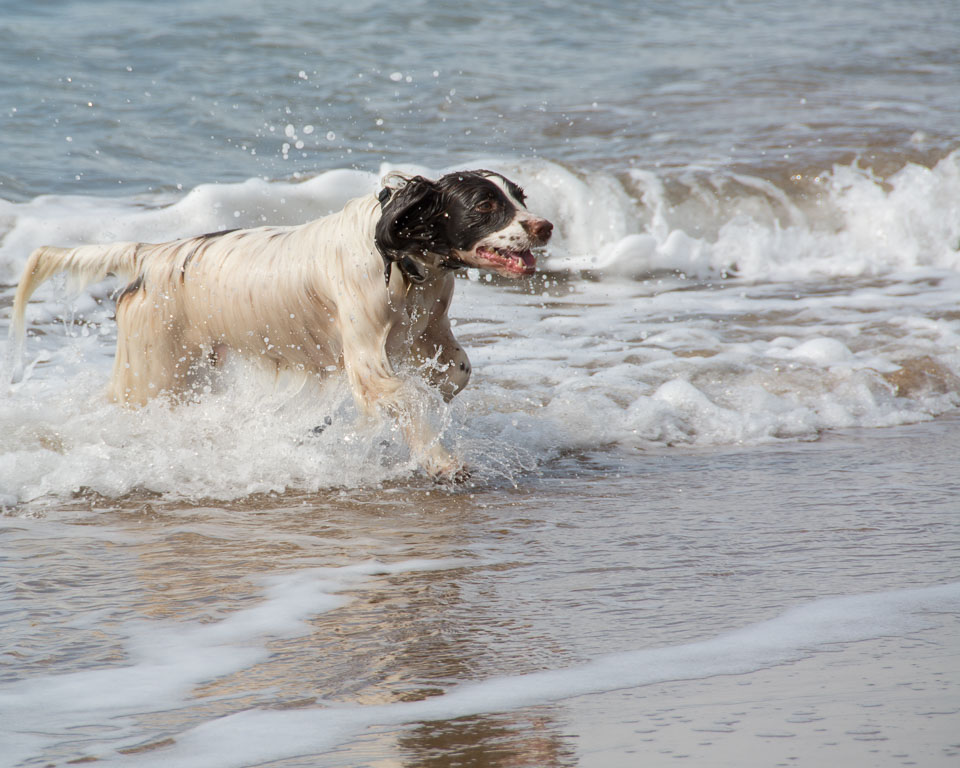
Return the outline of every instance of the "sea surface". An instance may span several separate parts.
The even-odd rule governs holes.
[[[960,23],[953,2],[808,2],[387,2],[0,0],[0,714],[0,765],[261,766],[587,766],[956,765],[960,749],[960,182]],[[23,377],[11,384],[10,308],[17,280],[33,247],[125,240],[156,242],[228,228],[306,222],[376,189],[392,169],[433,175],[471,167],[498,170],[525,187],[530,208],[555,222],[555,235],[534,277],[520,283],[464,271],[450,313],[475,369],[469,387],[450,405],[432,404],[445,442],[473,468],[463,487],[436,486],[418,470],[392,425],[361,420],[344,381],[275,377],[241,361],[214,388],[175,410],[159,402],[125,412],[104,397],[116,338],[112,280],[79,291],[54,279],[30,302]]]

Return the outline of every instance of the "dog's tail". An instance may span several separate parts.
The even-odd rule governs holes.
[[[86,245],[73,248],[42,246],[31,253],[21,277],[15,296],[13,308],[13,321],[10,328],[14,366],[19,367],[25,332],[25,314],[27,303],[32,295],[39,286],[58,273],[67,272],[71,279],[71,285],[79,289],[103,279],[110,273],[130,279],[139,273],[141,266],[141,244],[134,242],[121,242],[107,245]]]

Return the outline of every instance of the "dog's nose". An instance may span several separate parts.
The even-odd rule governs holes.
[[[549,220],[537,218],[535,219],[529,219],[522,222],[523,227],[531,237],[535,239],[542,244],[547,242],[552,234],[553,225]]]

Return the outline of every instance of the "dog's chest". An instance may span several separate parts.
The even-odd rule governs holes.
[[[445,325],[453,285],[406,285],[403,293],[394,297],[403,299],[393,302],[394,314],[389,342],[395,353],[402,349],[409,350],[411,344],[416,346],[419,340],[432,335],[438,325]]]
[[[434,297],[417,297],[422,300],[408,301],[404,307],[402,322],[406,335],[413,337],[419,337],[427,332],[432,318],[438,314],[443,314],[444,310],[439,306],[439,301]]]

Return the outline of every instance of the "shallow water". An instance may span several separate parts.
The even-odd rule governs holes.
[[[184,505],[159,498],[85,499],[31,516],[2,518],[6,575],[14,587],[4,595],[3,645],[10,661],[0,695],[13,755],[38,764],[81,756],[170,765],[250,765],[284,757],[283,765],[355,765],[395,759],[403,764],[528,765],[590,764],[597,705],[576,695],[627,688],[635,693],[599,717],[608,730],[636,723],[629,751],[608,750],[601,764],[627,765],[661,726],[662,708],[695,708],[724,702],[676,681],[738,675],[824,653],[828,663],[839,641],[906,636],[939,661],[936,674],[956,680],[958,586],[929,591],[929,585],[954,580],[960,564],[956,517],[956,420],[947,418],[932,425],[840,433],[819,442],[739,449],[650,452],[629,459],[582,455],[560,458],[514,487],[494,484],[456,492],[411,486],[253,499],[226,505]],[[879,730],[890,731],[882,755],[921,750],[933,765],[946,764],[958,703],[923,697],[914,702],[942,741],[917,744],[896,731],[895,708],[870,714]],[[868,647],[856,668],[883,680],[882,658]],[[823,597],[882,593],[834,606]],[[782,613],[798,606],[808,612],[792,621]],[[773,690],[784,698],[799,695],[788,686]],[[718,752],[699,747],[708,763]],[[848,735],[846,747],[867,747]],[[930,682],[912,672],[911,685]],[[921,593],[884,592],[920,587]]]
[[[155,242],[232,227],[304,222],[378,189],[384,172],[493,167],[524,185],[532,208],[557,226],[537,276],[520,284],[464,272],[450,313],[475,369],[470,385],[450,406],[430,403],[445,442],[473,468],[468,485],[438,488],[419,473],[392,424],[360,420],[344,381],[280,378],[236,361],[194,402],[122,412],[104,398],[116,337],[111,280],[78,293],[52,280],[29,306],[23,377],[0,392],[0,765],[42,766],[92,758],[122,765],[634,766],[686,760],[697,765],[954,765],[957,755],[960,544],[957,471],[960,376],[960,151],[956,21],[943,3],[813,3],[676,3],[488,4],[483,11],[448,3],[318,5],[306,16],[302,4],[72,2],[0,4],[0,335],[7,331],[14,288],[31,248],[126,239]],[[4,383],[17,363],[3,342]]]

